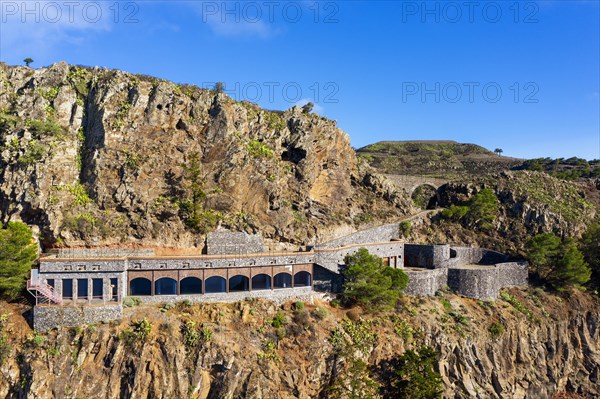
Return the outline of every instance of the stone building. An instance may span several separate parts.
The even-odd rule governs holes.
[[[448,245],[415,245],[399,241],[399,224],[392,224],[358,232],[327,243],[296,252],[265,252],[261,236],[221,231],[209,234],[207,238],[207,254],[195,256],[156,256],[152,249],[66,249],[42,256],[38,270],[34,270],[27,287],[37,297],[34,312],[34,328],[44,331],[61,325],[70,326],[119,318],[122,314],[123,298],[134,297],[143,302],[165,303],[185,300],[198,301],[238,301],[246,298],[261,297],[279,301],[295,298],[308,300],[314,291],[337,292],[341,286],[341,270],[345,256],[363,247],[382,258],[387,267],[403,268],[409,276],[409,284],[405,293],[413,295],[434,295],[436,291],[446,286],[464,296],[481,299],[495,299],[500,288],[527,283],[527,264],[522,262],[508,262],[508,256],[496,252],[478,248],[452,247]]]

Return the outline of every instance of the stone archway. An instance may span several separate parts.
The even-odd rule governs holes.
[[[416,206],[422,209],[435,209],[439,201],[438,186],[432,183],[426,182],[422,182],[424,183],[419,183],[413,186],[409,192],[412,199]]]

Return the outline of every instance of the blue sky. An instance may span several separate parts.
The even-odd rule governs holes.
[[[204,86],[223,80],[231,97],[252,100],[269,109],[286,109],[295,104],[313,100],[318,111],[335,120],[349,134],[355,148],[380,140],[450,139],[504,149],[504,155],[529,158],[542,156],[600,158],[600,7],[598,1],[415,1],[190,1],[27,2],[0,0],[0,61],[19,65],[26,56],[34,59],[34,68],[63,60],[70,63],[113,68]]]

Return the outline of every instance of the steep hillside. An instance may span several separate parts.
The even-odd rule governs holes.
[[[443,209],[455,205],[463,205],[484,188],[491,188],[498,200],[499,211],[496,219],[488,229],[482,229],[465,226],[450,220],[444,220],[439,213],[434,213],[420,224],[415,223],[410,240],[430,243],[449,242],[460,244],[477,245],[513,254],[522,253],[526,240],[539,233],[553,232],[562,237],[580,237],[591,223],[598,217],[600,208],[599,191],[591,181],[583,182],[571,182],[558,179],[541,172],[519,171],[510,171],[474,178],[468,182],[459,182],[449,183],[439,188],[435,196],[436,204]]]
[[[388,141],[380,142],[366,146],[357,150],[357,154],[382,173],[394,175],[407,175],[430,176],[451,180],[469,177],[511,168],[522,164],[524,160],[500,156],[480,146],[473,144],[464,144],[453,141],[424,141]]]
[[[557,296],[533,289],[511,289],[495,302],[480,302],[445,293],[433,298],[404,298],[396,311],[360,317],[361,309],[341,310],[322,303],[279,307],[269,302],[249,301],[228,305],[182,303],[170,309],[151,306],[129,309],[127,318],[115,323],[54,331],[45,336],[31,333],[16,308],[9,306],[8,321],[2,326],[11,333],[0,349],[0,397],[12,398],[33,397],[46,398],[201,398],[341,398],[340,391],[354,389],[355,397],[365,397],[362,390],[368,388],[375,398],[395,398],[393,383],[399,357],[407,350],[429,345],[439,352],[435,366],[442,376],[445,398],[550,399],[559,391],[575,392],[591,398],[599,396],[600,348],[600,302],[589,295],[575,292],[570,295]],[[139,334],[132,336],[130,322],[144,318],[150,321],[149,328],[141,329]],[[367,367],[362,368],[356,359],[364,361]],[[274,319],[283,324],[274,326]]]
[[[2,220],[19,219],[39,227],[44,245],[157,245],[187,247],[203,247],[203,233],[220,225],[237,230],[260,231],[268,239],[296,244],[311,242],[318,230],[321,238],[358,227],[362,223],[393,219],[413,211],[410,200],[357,162],[347,135],[335,126],[335,122],[295,107],[283,112],[266,111],[253,104],[236,102],[224,94],[114,70],[85,68],[59,63],[46,68],[36,69],[0,65],[0,196]]]

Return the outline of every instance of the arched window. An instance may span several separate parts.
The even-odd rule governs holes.
[[[194,277],[186,277],[180,281],[180,295],[195,294],[202,294],[202,280],[198,278]]]
[[[173,278],[161,278],[155,281],[155,295],[177,295],[177,282]]]
[[[131,280],[130,284],[129,295],[132,296],[147,296],[151,295],[151,281],[146,278],[136,278]]]
[[[269,275],[265,274],[258,274],[252,277],[252,289],[255,290],[266,290],[271,289],[271,278]]]
[[[274,288],[292,288],[292,278],[291,274],[287,273],[279,273],[274,276]]]
[[[226,282],[225,278],[218,276],[212,276],[214,277],[210,277],[205,280],[205,293],[215,293],[226,292]]]
[[[294,287],[309,286],[311,286],[311,276],[310,272],[302,271],[297,273],[294,276]]]
[[[233,292],[248,291],[249,289],[249,281],[248,277],[240,275],[232,276],[229,280],[229,292]]]

